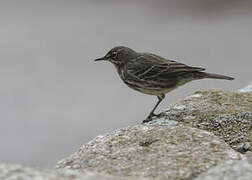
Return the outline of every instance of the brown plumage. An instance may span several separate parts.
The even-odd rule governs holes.
[[[142,122],[147,122],[151,121],[153,116],[155,116],[154,112],[157,107],[161,101],[165,98],[165,94],[182,85],[193,80],[196,80],[206,78],[220,79],[229,80],[233,80],[234,78],[222,75],[203,72],[206,69],[198,67],[194,67],[171,60],[166,59],[157,55],[149,53],[139,53],[127,47],[120,46],[112,49],[103,57],[95,60],[96,61],[105,60],[110,62],[114,64],[121,78],[126,85],[133,89],[146,94],[154,95],[158,97],[158,102],[152,110],[146,120]]]

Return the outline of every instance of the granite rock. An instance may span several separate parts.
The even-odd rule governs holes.
[[[243,88],[239,89],[239,92],[252,92],[252,83],[247,86]]]
[[[148,180],[148,179],[129,177],[122,177],[103,174],[94,172],[86,171],[81,173],[71,170],[65,170],[45,169],[33,167],[29,167],[20,165],[12,164],[0,164],[0,180],[60,180],[112,180]]]
[[[250,87],[243,89],[238,92],[232,92],[211,90],[207,91],[199,91],[179,102],[173,105],[150,123],[119,129],[114,131],[97,137],[83,146],[77,152],[57,163],[57,169],[42,169],[34,167],[26,167],[19,165],[0,164],[0,180],[25,180],[42,179],[51,180],[62,179],[77,180],[81,179],[86,180],[97,180],[101,179],[105,180],[150,179],[183,179],[190,180],[195,178],[204,180],[211,179],[242,179],[246,180],[251,177],[252,139],[252,93]],[[241,154],[245,152],[246,156]]]
[[[251,180],[252,178],[252,158],[248,158],[243,160],[237,161],[232,161],[226,162],[222,164],[212,168],[207,171],[208,172],[203,173],[194,180]]]
[[[240,154],[234,151],[223,141],[218,139],[211,133],[194,128],[177,125],[136,125],[138,126],[129,127],[117,130],[97,137],[88,143],[84,145],[75,153],[69,157],[62,160],[57,164],[57,168],[74,169],[80,171],[85,170],[101,172],[114,175],[125,176],[129,176],[146,177],[158,179],[192,179],[209,168],[231,159],[240,159]]]
[[[233,92],[210,90],[208,91],[199,91],[179,102],[173,105],[152,122],[149,124],[182,124],[186,126],[190,126],[211,132],[228,143],[231,147],[235,149],[245,143],[247,147],[252,145],[252,92],[241,93],[243,92]],[[251,152],[252,148],[246,149]]]

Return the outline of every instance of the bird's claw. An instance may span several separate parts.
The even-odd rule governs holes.
[[[144,120],[143,121],[142,123],[147,123],[153,120],[154,119],[148,117]]]
[[[144,120],[143,120],[142,124],[143,123],[151,122],[153,119],[153,117],[159,117],[163,114],[162,113],[158,114],[152,113]]]

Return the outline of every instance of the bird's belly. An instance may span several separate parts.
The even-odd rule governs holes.
[[[125,81],[124,79],[124,83],[129,87],[132,89],[133,89],[142,93],[151,95],[155,95],[157,96],[161,94],[165,94],[177,88],[180,85],[174,84],[163,86],[154,84],[154,83],[149,82],[135,83],[137,82]]]
[[[118,71],[121,78],[126,85],[131,88],[142,93],[151,95],[155,95],[157,96],[161,94],[165,94],[188,82],[192,80],[193,79],[188,78],[180,79],[175,78],[171,80],[172,79],[162,80],[163,81],[157,80],[146,80],[138,78],[135,76],[133,76],[122,69],[121,69]]]

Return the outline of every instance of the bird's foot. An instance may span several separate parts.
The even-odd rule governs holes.
[[[151,117],[160,117],[164,114],[162,112],[158,114],[153,113],[153,116]]]
[[[163,114],[162,113],[158,114],[152,113],[144,120],[143,121],[142,123],[146,123],[152,121],[153,119],[153,117],[159,117]]]
[[[147,123],[153,120],[151,116],[150,118],[149,115],[145,120],[144,119],[142,123]]]

